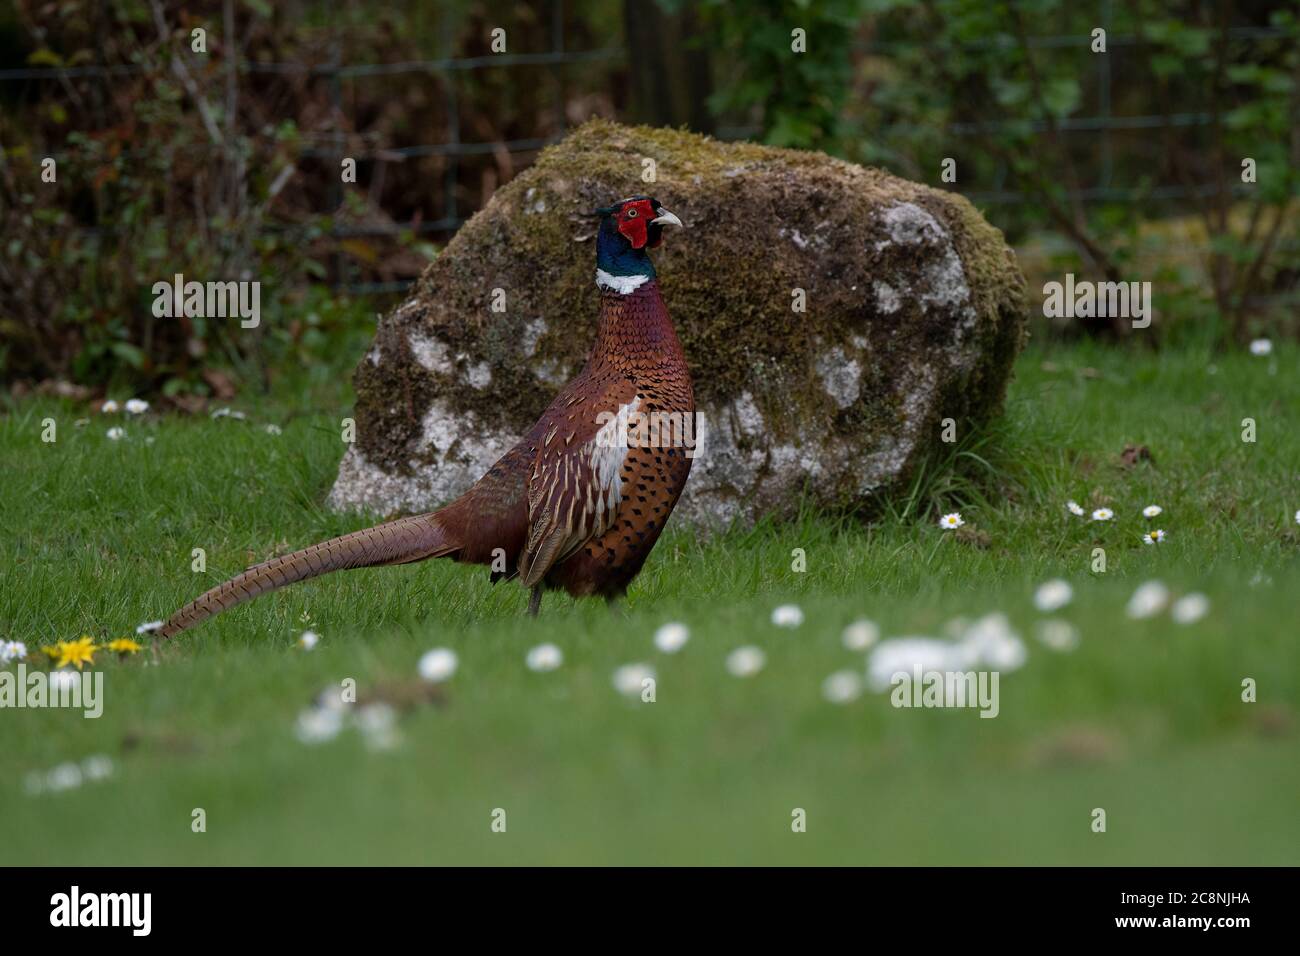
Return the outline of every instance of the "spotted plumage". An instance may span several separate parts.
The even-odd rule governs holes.
[[[531,430],[461,497],[440,510],[365,529],[257,565],[199,597],[167,619],[160,633],[169,637],[239,603],[294,582],[342,569],[407,563],[437,557],[491,566],[493,580],[515,577],[532,591],[529,610],[536,614],[544,588],[563,589],[576,596],[620,597],[643,567],[684,487],[692,464],[679,428],[648,432],[637,425],[660,420],[678,425],[695,411],[692,385],[683,350],[670,320],[646,250],[661,244],[663,227],[682,223],[652,198],[637,195],[598,211],[597,283],[601,290],[600,318],[595,342],[583,370],[554,400]]]

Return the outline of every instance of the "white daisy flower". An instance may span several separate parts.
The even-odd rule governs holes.
[[[222,407],[212,412],[210,417],[214,419],[228,417],[237,420],[243,420],[247,417],[243,411],[235,411],[228,407]]]
[[[842,641],[845,648],[852,651],[864,651],[877,642],[880,635],[879,627],[872,620],[862,619],[850,624],[843,632]]]
[[[1300,510],[1297,510],[1294,517],[1297,524],[1300,524]]]
[[[354,722],[359,730],[365,734],[375,731],[386,730],[394,724],[398,718],[398,712],[380,700],[372,704],[368,704],[357,710]]]
[[[125,437],[125,432],[123,428],[119,427],[114,427],[107,430],[106,434],[109,439],[113,441],[118,441]]]
[[[400,736],[396,727],[396,712],[389,704],[377,702],[365,705],[358,710],[354,719],[354,724],[361,733],[368,749],[375,751],[393,750],[400,742]]]
[[[119,403],[117,401],[109,399],[104,401],[101,405],[100,411],[104,414],[116,414],[120,409]]]
[[[22,642],[12,640],[0,642],[0,663],[6,664],[13,660],[27,657],[27,646]]]
[[[1047,613],[1055,611],[1069,604],[1073,596],[1073,590],[1069,583],[1061,579],[1053,579],[1039,586],[1034,594],[1034,604],[1038,610]]]
[[[298,640],[297,644],[299,648],[309,651],[315,648],[319,642],[319,635],[311,629],[303,632]]]
[[[1208,597],[1203,594],[1195,592],[1179,598],[1171,607],[1171,615],[1174,621],[1180,624],[1192,624],[1204,618],[1209,613],[1210,603]]]
[[[314,703],[317,708],[341,711],[348,710],[354,702],[345,698],[344,689],[340,686],[331,686],[321,691],[316,697]]]
[[[750,645],[737,648],[729,654],[726,660],[726,668],[733,676],[744,678],[753,676],[763,669],[766,659],[765,653],[758,647]]]
[[[1027,657],[1027,649],[1017,633],[1011,627],[1005,614],[994,612],[979,619],[963,634],[959,644],[958,653],[968,658],[973,665],[983,664],[993,670],[1004,671],[1016,670],[1024,664]]]
[[[917,666],[924,673],[932,671],[965,671],[971,663],[969,654],[957,643],[932,637],[906,636],[890,638],[875,646],[868,657],[867,670],[868,685],[873,692],[883,692],[890,689],[895,674],[904,673],[910,676]]]
[[[1091,517],[1093,521],[1108,521],[1112,519],[1114,514],[1113,510],[1108,508],[1098,508],[1092,512]]]
[[[939,520],[939,526],[945,530],[952,530],[963,526],[965,523],[960,513],[955,512],[942,516]]]
[[[1126,608],[1127,616],[1132,619],[1148,619],[1163,610],[1170,600],[1170,593],[1168,589],[1162,582],[1154,580],[1143,583],[1138,587],[1132,596]]]
[[[301,711],[298,717],[295,730],[297,738],[304,744],[318,744],[331,740],[339,734],[344,725],[344,713],[338,710],[318,708]]]
[[[1142,536],[1143,543],[1152,545],[1162,543],[1166,537],[1165,531],[1161,529],[1153,529]]]
[[[1085,513],[1085,509],[1073,500],[1068,500],[1066,506],[1069,512],[1077,516],[1083,516]]]
[[[526,655],[526,666],[531,670],[537,672],[548,672],[553,671],[560,667],[563,661],[563,655],[561,649],[553,643],[544,643],[531,648]]]
[[[689,630],[685,625],[677,622],[670,622],[657,629],[653,638],[656,648],[662,652],[672,654],[682,649],[689,639]]]
[[[108,755],[98,754],[88,757],[82,761],[81,768],[86,780],[97,781],[106,779],[112,775],[114,768],[113,761]]]
[[[1052,650],[1060,652],[1067,652],[1077,648],[1079,641],[1079,632],[1070,622],[1057,618],[1050,618],[1038,622],[1036,629],[1036,635],[1040,642]]]
[[[77,764],[69,762],[58,765],[48,772],[46,782],[49,789],[55,791],[73,789],[80,786],[83,781],[83,773]]]
[[[843,670],[830,674],[822,683],[822,696],[831,703],[840,704],[848,703],[859,697],[862,691],[863,682],[861,677],[856,671],[848,670]]]
[[[617,691],[627,697],[638,697],[642,694],[646,681],[654,681],[656,674],[655,668],[643,663],[634,663],[621,666],[614,671],[612,681]]]
[[[458,658],[455,652],[448,648],[435,648],[425,653],[420,659],[418,665],[418,672],[423,679],[432,683],[437,683],[450,679],[456,671],[458,664]]]
[[[135,415],[143,414],[148,411],[150,407],[150,403],[144,400],[136,398],[133,398],[126,401],[125,406],[125,410],[128,414]]]
[[[363,733],[367,733],[391,728],[396,722],[396,712],[391,705],[383,702],[373,702],[365,705],[358,709],[355,718],[355,724]]]
[[[774,609],[771,616],[772,624],[779,627],[794,628],[798,627],[803,623],[804,615],[800,607],[796,605],[781,605]]]
[[[1253,355],[1262,357],[1270,355],[1274,349],[1271,340],[1264,338],[1259,338],[1252,341],[1249,346],[1250,351]]]
[[[379,730],[368,732],[363,731],[363,738],[367,748],[372,751],[388,751],[396,749],[402,739],[396,727],[388,727]]]
[[[269,423],[264,426],[264,430],[267,434],[274,435],[278,435],[282,434],[282,428],[278,425],[273,423]]]
[[[1161,514],[1163,510],[1160,506],[1152,504],[1144,508],[1142,512],[1143,516],[1147,518],[1153,518]]]
[[[165,623],[162,620],[147,622],[140,625],[136,628],[136,634],[141,635],[154,632],[161,629]]]

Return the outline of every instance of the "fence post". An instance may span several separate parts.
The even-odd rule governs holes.
[[[332,147],[332,169],[328,171],[329,193],[329,204],[331,212],[331,226],[335,282],[343,286],[348,280],[348,267],[337,241],[340,235],[338,219],[343,203],[341,169],[344,156],[344,140],[342,128],[342,104],[340,71],[341,65],[341,47],[336,37],[332,42],[330,60],[326,68],[331,108],[331,122],[333,126]]]
[[[1099,113],[1102,131],[1100,185],[1101,189],[1109,189],[1112,179],[1111,94],[1111,48],[1108,44],[1107,52],[1101,55],[1098,67],[1098,77]],[[1109,34],[1109,25],[1111,21],[1111,0],[1101,0],[1100,25]]]
[[[566,101],[566,72],[563,60],[564,46],[563,28],[564,24],[564,7],[563,0],[552,0],[552,51],[557,57],[555,68],[556,96],[556,115],[555,119],[557,132],[564,130],[567,124],[565,105]]]
[[[456,191],[459,169],[458,148],[461,144],[458,104],[454,82],[454,69],[442,67],[439,75],[443,78],[449,143],[454,148],[447,153],[447,163],[444,175],[444,219],[451,220],[458,218]],[[451,60],[454,48],[454,38],[451,31],[452,18],[444,15],[440,20],[440,30],[445,58]]]

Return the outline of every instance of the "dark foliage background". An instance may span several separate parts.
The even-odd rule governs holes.
[[[1062,273],[1154,281],[1159,327],[1146,343],[1188,334],[1239,344],[1258,334],[1296,334],[1300,147],[1300,23],[1289,4],[1253,2],[993,3],[971,0],[760,0],[742,5],[715,0],[385,3],[236,0],[20,0],[0,11],[0,375],[8,382],[68,381],[98,387],[116,383],[185,400],[270,382],[279,369],[355,354],[353,343],[463,220],[568,127],[597,114],[826,151],[969,195],[1016,244],[1032,284]],[[254,278],[263,281],[263,323],[253,335],[228,321],[153,318],[151,285],[179,273],[198,279]],[[340,183],[340,158],[357,159],[357,184]],[[1107,53],[1090,50],[1091,30],[1106,25]],[[1241,158],[1256,160],[1257,183],[1241,183]],[[791,30],[806,30],[807,53],[791,54]],[[957,160],[957,182],[939,181],[944,157]],[[57,182],[42,183],[42,159],[57,160]],[[1117,334],[1096,324],[1052,334]],[[506,53],[491,50],[492,29],[506,30]],[[206,53],[190,49],[195,28],[206,30]]]

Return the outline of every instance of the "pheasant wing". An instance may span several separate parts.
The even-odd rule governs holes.
[[[612,525],[622,497],[622,469],[627,452],[626,436],[629,416],[636,412],[640,400],[631,381],[621,378],[603,383],[575,381],[571,396],[561,395],[546,418],[528,483],[529,531],[525,550],[519,564],[522,584],[531,588],[543,580],[551,568],[565,560],[592,538],[601,535]]]

